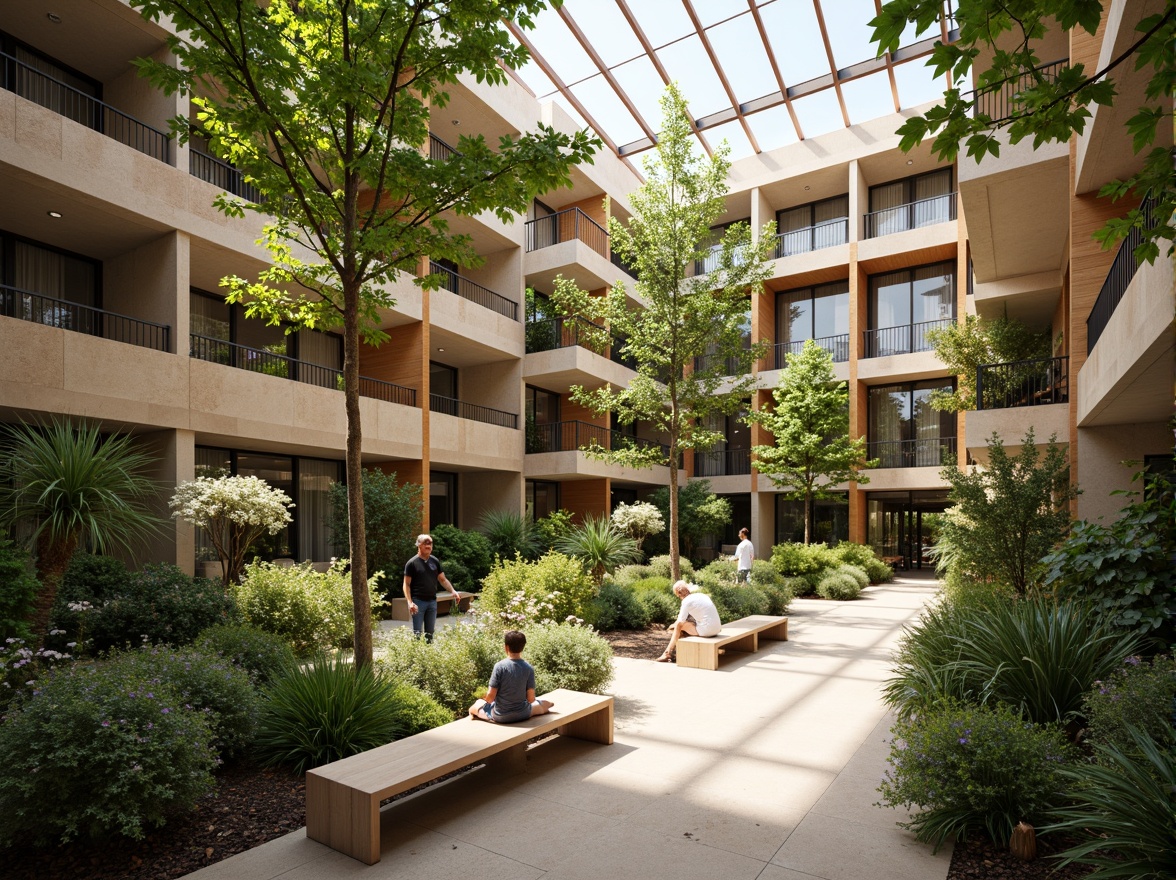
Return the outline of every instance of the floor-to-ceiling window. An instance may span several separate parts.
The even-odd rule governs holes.
[[[938,467],[945,463],[948,455],[956,452],[956,413],[936,411],[930,404],[933,391],[952,393],[955,382],[947,378],[920,382],[870,387],[868,395],[869,426],[868,431],[868,458],[879,460],[879,467],[888,468],[913,467]]]
[[[777,212],[777,241],[774,257],[779,258],[842,244],[848,242],[848,195],[842,195]]]
[[[708,416],[705,421],[705,427],[723,436],[710,450],[694,452],[695,476],[704,477],[750,474],[750,430],[745,422],[749,404],[745,401],[743,406],[735,413],[728,415],[719,414]]]
[[[99,336],[102,331],[98,314],[91,310],[100,307],[100,289],[101,265],[98,261],[0,231],[0,314],[28,321]]]
[[[456,511],[457,507],[457,493],[458,475],[454,473],[438,471],[430,471],[429,480],[430,530],[439,524],[457,525]]]
[[[552,481],[527,480],[525,484],[526,502],[526,508],[533,522],[550,515],[560,508],[560,483]]]
[[[865,234],[868,239],[944,222],[955,218],[955,197],[952,191],[952,170],[949,168],[869,187],[869,213],[866,218]]]
[[[825,543],[833,546],[849,538],[849,506],[844,497],[841,501],[833,500],[813,500],[812,505],[810,528],[811,543]],[[774,543],[794,542],[799,544],[805,540],[804,500],[791,500],[778,493],[775,499],[775,514],[776,530]]]
[[[877,357],[931,350],[932,346],[925,336],[929,330],[944,327],[955,321],[955,264],[950,261],[938,263],[871,276],[869,280],[869,327],[865,335],[865,357]]]
[[[526,453],[564,451],[560,427],[560,394],[531,386],[525,387],[526,438]]]
[[[939,532],[939,518],[949,505],[947,490],[869,492],[866,497],[867,515],[867,543],[879,556],[896,559],[903,568],[917,568],[932,567],[935,563],[933,551]]]
[[[775,368],[784,368],[788,356],[799,354],[806,340],[812,339],[832,356],[833,362],[846,362],[849,358],[849,294],[848,279],[815,286],[778,293],[776,299],[776,323]]]

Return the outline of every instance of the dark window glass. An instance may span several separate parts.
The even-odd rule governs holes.
[[[456,514],[457,474],[437,471],[432,471],[429,478],[430,530],[439,524],[457,525]]]

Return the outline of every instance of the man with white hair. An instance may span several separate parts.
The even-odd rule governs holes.
[[[656,662],[667,662],[671,660],[678,639],[683,635],[695,635],[703,637],[712,637],[718,635],[721,629],[721,623],[718,611],[710,597],[697,591],[697,587],[680,579],[672,587],[673,592],[681,601],[681,608],[677,619],[672,628],[672,635],[669,643],[663,654],[657,658]]]

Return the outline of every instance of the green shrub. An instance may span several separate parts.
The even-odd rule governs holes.
[[[289,645],[279,636],[255,627],[244,625],[216,625],[203,631],[194,644],[195,648],[203,653],[220,656],[247,672],[256,685],[264,685],[294,665],[295,657]]]
[[[701,579],[708,576],[719,582],[735,583],[737,571],[735,561],[727,558],[719,558],[710,562],[697,573],[697,578]]]
[[[612,577],[613,581],[617,584],[623,587],[631,587],[639,581],[651,577],[652,573],[650,566],[646,565],[624,565],[617,568]]]
[[[281,636],[298,656],[306,656],[317,650],[350,647],[354,637],[353,603],[350,578],[345,561],[337,561],[328,572],[321,573],[304,564],[281,569],[266,562],[256,561],[245,567],[241,584],[234,589],[241,618],[250,625]],[[374,577],[368,584],[373,611],[381,604]]]
[[[782,578],[783,584],[790,592],[793,597],[800,596],[814,595],[815,591],[813,586],[806,577],[791,576]]]
[[[501,629],[464,625],[439,628],[432,644],[414,636],[408,627],[397,627],[381,644],[382,651],[376,662],[381,671],[422,691],[450,712],[451,720],[465,713],[474,700],[485,693],[494,664],[504,656]]]
[[[483,590],[476,607],[477,612],[496,624],[522,628],[534,623],[550,621],[561,622],[569,617],[584,618],[596,591],[590,575],[585,572],[579,560],[557,553],[549,553],[534,563],[521,559],[499,561],[485,580]]]
[[[768,606],[767,614],[774,615],[786,615],[793,596],[791,589],[782,583],[770,583],[764,584],[756,581],[755,586],[762,591],[767,600]]]
[[[751,574],[751,582],[762,588],[768,585],[783,586],[784,580],[782,576],[768,559],[756,559],[752,561]]]
[[[1095,687],[1087,694],[1084,704],[1089,740],[1113,749],[1120,754],[1130,754],[1134,739],[1133,730],[1145,733],[1160,747],[1176,747],[1176,657],[1156,656],[1148,663],[1142,663],[1138,657],[1131,656],[1105,680],[1094,682]]]
[[[824,599],[839,600],[852,600],[858,598],[861,592],[861,587],[856,579],[852,575],[838,570],[823,576],[817,585],[816,590],[817,594]]]
[[[650,559],[648,565],[650,575],[668,578],[672,578],[671,571],[671,561],[669,555],[660,555]],[[690,560],[683,556],[680,560],[680,567],[681,577],[686,580],[690,580],[696,572]]]
[[[85,553],[77,553],[71,560],[62,579],[58,600],[59,607],[63,601],[103,600],[119,593],[130,576],[130,572],[122,561],[114,557]]]
[[[404,732],[399,725],[397,695],[401,689],[394,679],[379,674],[369,665],[358,668],[338,654],[317,654],[306,668],[291,668],[266,688],[254,754],[267,766],[288,765],[297,773],[391,742]]]
[[[601,694],[613,679],[612,651],[609,643],[590,628],[565,624],[534,627],[527,631],[527,646],[523,656],[536,668],[536,694],[545,694],[559,687],[582,692]]]
[[[1049,808],[1061,802],[1066,785],[1059,771],[1069,754],[1067,741],[1057,726],[1040,726],[1024,721],[1010,707],[962,707],[947,705],[895,725],[889,760],[891,767],[879,789],[884,807],[922,808],[909,822],[898,823],[937,848],[951,835],[962,841],[974,832],[984,830],[997,843],[1006,845],[1013,828],[1022,820],[1038,826]]]
[[[156,679],[165,682],[174,689],[185,706],[204,713],[208,720],[214,746],[222,758],[236,757],[246,753],[258,728],[259,698],[247,673],[224,658],[190,649],[175,650],[164,646],[151,646],[112,656],[109,663],[115,675],[125,672],[128,678]]]
[[[62,670],[42,680],[33,695],[11,710],[0,729],[0,842],[7,844],[26,838],[38,843],[67,842],[79,837],[119,834],[139,840],[150,827],[161,826],[171,814],[187,811],[214,787],[211,771],[217,758],[206,713],[187,708],[178,692],[167,682],[136,666],[93,664]]]
[[[635,581],[628,586],[636,593],[657,592],[673,596],[670,592],[671,582],[668,577],[656,576],[648,576]]]
[[[539,545],[540,553],[545,553],[555,548],[558,542],[572,531],[574,514],[567,510],[561,508],[537,520],[534,525],[534,532]]]
[[[864,589],[870,582],[869,576],[865,570],[857,566],[848,564],[843,564],[835,572],[847,575],[854,579],[860,589]]]
[[[663,589],[659,590],[648,589],[635,592],[635,596],[642,606],[650,622],[666,625],[677,619],[680,606],[679,601],[670,593],[668,585]]]
[[[725,623],[748,616],[768,613],[769,603],[767,595],[756,586],[749,584],[723,584],[710,585],[707,589],[719,612],[721,622]]]
[[[479,591],[483,581],[492,568],[493,556],[490,543],[484,535],[476,531],[467,531],[448,524],[438,524],[431,533],[434,541],[433,553],[442,563],[448,579],[457,589],[473,592]]]
[[[512,510],[489,510],[482,515],[480,523],[481,530],[487,539],[492,555],[503,560],[513,559],[520,556],[531,561],[540,555],[540,549],[538,535],[531,522],[519,512]]]
[[[12,546],[7,540],[0,538],[0,642],[8,638],[25,638],[29,636],[27,619],[40,585],[33,572],[32,563],[27,553]]]
[[[393,719],[397,728],[402,731],[401,736],[407,737],[454,721],[453,713],[427,694],[406,683],[397,682],[394,697]]]
[[[643,629],[649,622],[649,615],[632,590],[620,586],[607,580],[602,586],[598,594],[591,602],[588,613],[588,622],[601,631],[606,631],[622,629],[629,630]]]
[[[415,553],[415,539],[420,526],[424,493],[421,485],[407,481],[398,483],[395,472],[390,474],[377,469],[363,468],[361,481],[365,524],[365,543],[368,573],[375,576],[382,571],[383,577],[377,580],[379,595],[399,596],[405,561]],[[326,521],[334,546],[345,555],[350,555],[349,519],[347,485],[333,481],[329,489]]]
[[[840,565],[841,561],[834,551],[823,544],[782,543],[772,547],[771,564],[783,577],[806,577],[814,587],[826,573]]]
[[[893,580],[893,571],[889,565],[881,560],[871,547],[846,541],[842,541],[833,549],[833,553],[842,563],[856,566],[864,570],[868,576],[870,583],[885,583]]]

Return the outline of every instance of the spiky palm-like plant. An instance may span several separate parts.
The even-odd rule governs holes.
[[[100,553],[131,549],[160,530],[164,521],[150,511],[150,502],[157,497],[159,487],[146,473],[154,458],[136,449],[129,434],[104,434],[97,425],[86,423],[75,425],[56,420],[47,426],[22,424],[8,428],[8,451],[0,462],[0,527],[28,524],[31,528],[27,542],[35,550],[40,587],[29,622],[36,637],[45,635],[60,581],[76,549],[85,545]]]
[[[606,572],[611,573],[617,566],[641,561],[642,555],[635,540],[625,535],[613,526],[608,518],[587,516],[583,522],[557,543],[556,548],[559,552],[580,559],[593,578],[594,583],[599,587]]]
[[[537,558],[539,548],[538,540],[531,523],[521,514],[516,511],[502,510],[491,510],[484,513],[480,522],[480,529],[489,541],[493,553],[504,559],[513,559],[517,553],[527,560]]]

